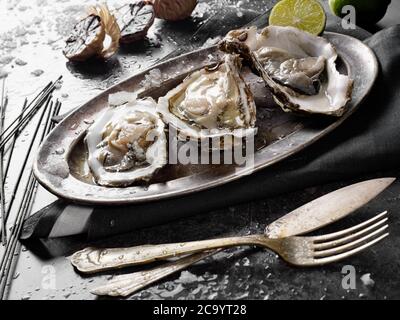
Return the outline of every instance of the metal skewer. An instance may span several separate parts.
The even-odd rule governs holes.
[[[5,183],[7,177],[11,162],[12,157],[17,139],[18,137],[21,133],[23,129],[23,127],[21,127],[15,134],[14,136],[9,150],[10,150],[7,161],[6,167],[4,172],[3,183]],[[24,113],[27,107],[28,101],[29,100],[25,99],[19,118],[21,120]]]
[[[12,278],[12,271],[14,270],[15,264],[12,257],[15,252],[20,252],[21,244],[18,240],[18,236],[21,230],[23,222],[30,213],[38,185],[31,171],[24,190],[23,197],[18,210],[15,224],[11,232],[9,242],[7,245],[6,250],[0,268],[0,299],[4,298],[6,294],[6,290],[9,285]],[[32,141],[35,141],[38,131],[41,126],[43,119],[47,111],[45,123],[39,143],[43,141],[45,137],[51,129],[51,117],[53,109],[53,103],[47,102],[36,127]],[[28,154],[28,159],[30,154],[32,149],[31,145]],[[23,172],[26,166],[26,163],[21,171]]]
[[[15,200],[18,189],[24,173],[26,167],[31,153],[32,148],[36,139],[36,136],[39,130],[41,122],[42,122],[44,115],[44,114],[48,107],[51,100],[51,96],[48,96],[48,97],[45,104],[44,110],[41,115],[39,122],[34,131],[32,139],[29,144],[27,152],[24,159],[22,167],[19,173],[15,184],[9,201],[8,207],[5,213],[5,220],[6,222],[10,214],[13,204]]]
[[[40,97],[38,102],[34,104],[32,108],[26,113],[18,123],[19,117],[12,122],[7,129],[5,129],[1,136],[0,149],[1,150],[18,130],[25,124],[29,121],[45,102],[48,96],[55,90],[57,83],[61,80],[62,76],[60,76],[55,82],[50,85]],[[32,103],[29,103],[28,109],[29,107]]]
[[[0,147],[0,199],[1,221],[1,241],[5,246],[7,241],[6,228],[6,221],[5,206],[4,177],[3,167],[4,161],[4,150]],[[4,123],[6,107],[5,92],[5,77],[3,80],[1,99],[0,104],[1,109],[0,112],[0,134],[4,133],[3,132]]]

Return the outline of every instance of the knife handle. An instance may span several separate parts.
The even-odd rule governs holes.
[[[242,245],[247,245],[268,246],[273,250],[279,240],[268,239],[265,235],[248,235],[250,236],[223,238],[208,240],[155,245],[146,245],[124,248],[118,248],[106,249],[89,247],[75,253],[71,258],[71,263],[80,271],[84,273],[93,273],[113,269],[123,268],[125,267],[150,263],[159,260],[163,260],[174,257],[216,249]]]

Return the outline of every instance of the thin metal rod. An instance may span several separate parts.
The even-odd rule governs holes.
[[[33,108],[26,113],[23,117],[19,124],[15,125],[17,123],[18,119],[18,118],[13,121],[10,125],[3,133],[1,136],[0,149],[4,148],[8,141],[10,140],[17,130],[33,117],[33,116],[40,107],[44,104],[47,99],[48,96],[54,91],[57,84],[60,80],[63,77],[61,76],[53,83],[52,83],[50,87],[43,93],[38,102],[34,104]]]
[[[0,269],[0,298],[3,299],[7,282],[7,280],[9,277],[15,248],[17,244],[18,234],[18,223],[17,221],[12,229],[9,241],[6,248],[6,251],[3,258],[3,262]],[[17,219],[24,215],[24,212],[28,205],[28,201],[30,200],[33,190],[34,178],[30,175],[27,183],[23,198],[18,211],[18,215]]]
[[[3,166],[4,164],[4,150],[0,148],[0,200],[1,222],[1,230],[0,228],[1,236],[1,241],[3,245],[6,245],[7,241],[6,226],[6,222],[5,201],[4,178]],[[6,78],[4,78],[2,88],[0,112],[0,134],[4,133],[3,132],[5,115],[6,110],[5,91],[5,84]]]
[[[7,222],[7,220],[9,216],[14,202],[16,197],[17,192],[29,159],[32,148],[36,139],[36,136],[39,130],[46,111],[51,101],[51,96],[48,96],[46,101],[45,106],[41,115],[38,123],[35,129],[31,140],[24,159],[23,164],[20,170],[9,201],[8,207],[5,214],[5,219]]]
[[[34,98],[29,104],[27,107],[28,108],[32,106],[39,98],[43,96],[43,95],[53,84],[53,82],[49,82]],[[14,120],[3,133],[0,137],[2,138],[2,137],[5,133],[6,132],[18,121],[18,118]],[[59,77],[56,82],[60,79]]]
[[[12,279],[12,271],[14,270],[15,264],[12,258],[16,249],[21,247],[18,241],[18,236],[22,228],[23,222],[30,213],[38,185],[31,171],[24,191],[23,198],[20,204],[15,223],[11,233],[9,245],[7,245],[6,252],[3,258],[0,269],[0,298],[4,298],[6,294],[6,290]],[[51,129],[51,117],[53,104],[51,101],[50,108],[47,102],[39,122],[37,128],[41,126],[44,115],[48,109],[48,111],[45,123],[40,140],[40,144]],[[35,133],[34,138],[37,137]],[[28,153],[30,153],[30,149]]]
[[[59,115],[62,104],[61,102],[57,100],[55,109],[54,110],[52,118],[51,129],[53,129],[56,125],[57,123],[52,120],[53,118],[58,116]]]
[[[7,177],[11,162],[15,146],[17,139],[21,133],[23,129],[24,128],[19,128],[21,129],[17,131],[14,136],[11,144],[10,145],[10,150],[7,161],[5,172],[4,171],[3,183],[5,183]],[[21,120],[24,113],[27,107],[28,100],[26,99],[25,99],[19,118]]]

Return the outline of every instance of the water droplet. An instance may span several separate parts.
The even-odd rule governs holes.
[[[41,76],[44,72],[43,70],[39,69],[32,71],[31,74],[36,77],[37,77]]]
[[[57,155],[61,155],[64,154],[65,150],[63,148],[59,148],[55,150],[55,152]]]
[[[93,124],[94,122],[94,120],[92,119],[84,119],[84,121],[83,119],[84,123],[89,124]]]
[[[15,63],[15,64],[19,66],[23,66],[27,64],[28,63],[18,58],[14,61]]]

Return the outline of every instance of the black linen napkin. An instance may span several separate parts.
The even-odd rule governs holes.
[[[354,115],[333,133],[290,159],[249,176],[223,186],[183,197],[140,205],[116,207],[88,207],[72,205],[60,200],[41,210],[26,220],[21,235],[21,239],[57,237],[86,233],[89,239],[94,239],[127,232],[135,229],[164,223],[176,219],[258,198],[270,196],[342,179],[352,178],[365,174],[395,167],[400,160],[400,78],[397,74],[400,66],[400,24],[379,32],[365,41],[377,55],[381,68],[378,80],[370,96]]]

